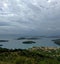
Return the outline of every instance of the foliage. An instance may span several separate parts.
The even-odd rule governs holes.
[[[0,64],[60,64],[60,49],[54,50],[53,49],[51,50],[45,51],[47,50],[37,49],[32,49],[34,48],[26,50],[25,49],[21,50],[23,49],[19,49],[11,50],[13,49],[0,48]]]

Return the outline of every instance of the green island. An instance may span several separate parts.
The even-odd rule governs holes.
[[[41,38],[35,37],[30,37],[32,38],[27,38],[27,40],[36,40]]]
[[[15,39],[18,40],[23,40],[27,38],[22,37],[20,38]]]
[[[1,43],[0,46],[3,46]]]
[[[60,48],[50,47],[32,47],[34,48],[24,49],[12,49],[0,48],[0,64],[60,64]]]
[[[0,42],[8,42],[8,40],[0,40]]]
[[[60,45],[60,39],[55,39],[57,40],[51,40],[55,42],[53,43]]]
[[[25,41],[21,43],[26,44],[30,44],[35,43],[37,42],[31,41],[27,40],[29,41]]]
[[[41,38],[35,37],[22,37],[20,38],[15,39],[18,40],[25,40],[23,39],[32,40],[36,40]]]

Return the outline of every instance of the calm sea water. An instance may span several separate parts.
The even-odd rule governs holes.
[[[36,42],[37,43],[29,44],[23,44],[22,42],[27,40],[16,40],[14,39],[18,37],[17,36],[13,37],[15,36],[0,36],[0,41],[2,39],[6,40],[5,39],[10,41],[8,42],[0,42],[0,44],[4,45],[1,47],[11,49],[16,49],[20,48],[21,49],[25,49],[35,47],[45,46],[46,47],[60,47],[60,46],[56,44],[51,40],[55,39],[59,39],[57,38],[41,38],[36,40],[32,40]]]

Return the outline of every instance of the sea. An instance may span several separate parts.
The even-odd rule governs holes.
[[[60,46],[54,43],[55,42],[51,40],[60,39],[58,38],[51,38],[53,37],[49,38],[43,37],[39,37],[39,39],[35,39],[37,40],[33,39],[31,40],[37,43],[27,44],[23,44],[24,41],[27,41],[27,39],[17,40],[16,39],[21,37],[22,36],[12,35],[13,36],[9,35],[0,35],[0,40],[10,40],[7,42],[0,42],[0,45],[4,45],[2,46],[0,46],[0,47],[4,48],[13,49],[26,49],[34,47],[60,47]]]

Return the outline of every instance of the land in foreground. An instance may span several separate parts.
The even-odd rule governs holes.
[[[13,49],[0,48],[0,64],[60,64],[60,48],[56,48],[50,47],[52,48],[44,47],[35,47],[31,48],[26,50],[27,49],[17,49],[11,50]]]

